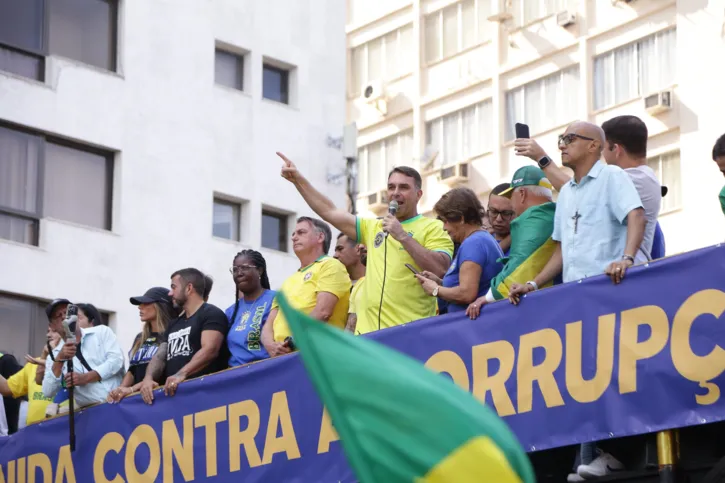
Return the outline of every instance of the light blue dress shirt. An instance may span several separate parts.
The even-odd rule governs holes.
[[[80,407],[98,403],[105,402],[109,392],[121,384],[124,373],[124,355],[113,331],[108,327],[102,325],[81,330],[81,351],[89,366],[100,375],[101,381],[74,388],[74,400]],[[61,377],[55,377],[52,370],[53,362],[49,356],[46,361],[46,369],[42,385],[43,392],[46,397],[53,398],[61,388]],[[78,358],[73,357],[73,371],[79,373],[85,373],[89,372],[83,365]],[[57,357],[64,344],[62,340],[53,351],[53,356]],[[68,369],[64,363],[62,377]]]
[[[612,262],[620,259],[625,253],[627,231],[626,218],[632,210],[643,207],[638,194],[632,181],[625,171],[618,167],[607,164],[600,160],[591,169],[577,184],[573,178],[563,186],[557,201],[552,238],[561,243],[563,262],[563,282],[569,282],[604,273],[607,266]]]

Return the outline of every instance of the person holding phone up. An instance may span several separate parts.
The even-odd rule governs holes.
[[[428,272],[424,272],[415,275],[428,295],[437,297],[446,302],[448,313],[465,311],[469,304],[488,291],[492,280],[504,267],[498,260],[503,257],[503,253],[497,241],[482,226],[482,205],[473,191],[467,188],[455,188],[442,196],[433,209],[443,223],[443,227],[455,243],[459,242],[460,246],[443,280]]]

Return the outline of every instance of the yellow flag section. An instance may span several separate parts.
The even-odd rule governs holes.
[[[279,304],[286,317],[310,380],[329,412],[351,467],[362,482],[412,482],[419,481],[464,483],[486,481],[501,483],[529,483],[535,481],[529,460],[513,434],[498,416],[452,382],[425,368],[422,363],[366,338],[358,337],[329,327],[292,308],[282,291],[278,296]]]

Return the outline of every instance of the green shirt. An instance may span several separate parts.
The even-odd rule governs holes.
[[[720,202],[722,211],[723,211],[723,214],[725,214],[725,186],[724,186],[719,195]]]

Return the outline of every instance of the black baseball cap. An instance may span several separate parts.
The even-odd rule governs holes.
[[[134,305],[146,304],[153,303],[163,303],[172,304],[173,302],[169,294],[169,289],[161,287],[154,287],[146,291],[146,292],[143,296],[131,297],[129,302]]]
[[[52,314],[56,307],[60,305],[69,305],[72,303],[68,300],[63,298],[58,298],[60,299],[55,299],[48,304],[45,309],[45,313],[46,313],[48,319],[50,320]]]

